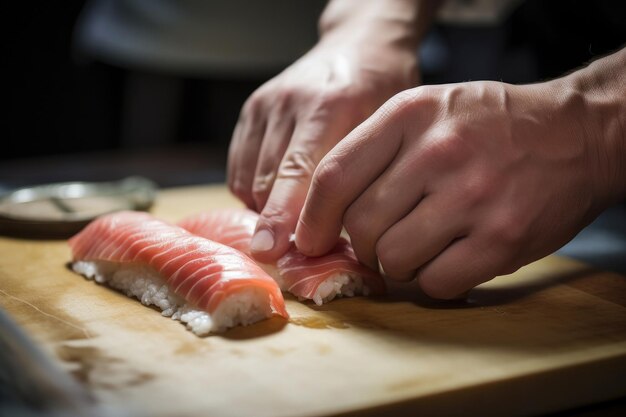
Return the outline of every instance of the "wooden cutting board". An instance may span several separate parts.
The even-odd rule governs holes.
[[[379,299],[354,298],[337,300],[321,307],[288,299],[289,322],[277,318],[215,336],[199,338],[187,331],[184,326],[133,300],[70,272],[65,266],[71,255],[64,241],[36,241],[1,238],[0,243],[0,303],[51,356],[88,387],[101,403],[127,407],[148,416],[323,416],[357,413],[361,415],[428,415],[458,413],[465,415],[526,415],[564,409],[626,395],[626,278],[561,258],[548,257],[509,276],[499,278],[474,290],[467,302],[439,303],[426,300],[411,286],[393,288],[390,297]],[[199,210],[237,205],[222,186],[168,190],[161,193],[153,212],[173,222]]]

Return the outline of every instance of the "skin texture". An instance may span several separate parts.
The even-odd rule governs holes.
[[[545,256],[566,243],[608,205],[626,195],[626,119],[626,52],[622,50],[566,77],[541,84],[516,86],[495,82],[478,82],[411,88],[418,82],[414,54],[439,2],[412,0],[333,0],[320,20],[320,41],[308,54],[253,94],[243,108],[230,146],[228,180],[231,191],[250,207],[262,213],[251,245],[252,256],[264,263],[273,262],[287,251],[291,234],[296,231],[296,245],[304,255],[320,256],[332,248],[343,226],[349,233],[358,259],[371,268],[381,267],[389,278],[404,281],[417,279],[425,293],[435,298],[456,298],[476,285]]]
[[[252,94],[243,107],[231,141],[228,165],[228,183],[231,191],[249,207],[261,214],[251,248],[253,255],[262,262],[271,262],[283,255],[289,246],[289,238],[293,233],[315,168],[327,152],[394,94],[418,84],[417,64],[415,52],[418,40],[417,22],[432,13],[431,8],[419,8],[419,2],[401,0],[369,1],[344,0],[331,2],[322,17],[320,25],[321,40],[310,52]]]
[[[296,245],[303,254],[314,256],[324,253],[335,242],[343,225],[348,232],[359,260],[370,267],[381,266],[388,277],[402,281],[417,279],[424,292],[435,298],[455,298],[477,285],[499,275],[513,272],[523,265],[549,254],[567,242],[609,204],[626,196],[626,140],[623,127],[626,123],[626,48],[567,77],[536,85],[516,86],[495,82],[476,82],[414,88],[396,95],[327,154],[317,167],[296,231]]]

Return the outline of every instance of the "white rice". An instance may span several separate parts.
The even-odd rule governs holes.
[[[352,297],[356,295],[362,295],[367,296],[370,292],[369,288],[363,284],[362,276],[350,273],[340,272],[329,277],[323,282],[319,286],[311,299],[319,306],[336,298],[347,297]],[[283,278],[279,273],[275,266],[268,264],[259,264],[277,283],[282,291],[290,291]],[[350,239],[346,231],[342,228],[342,236],[347,239]],[[295,242],[295,233],[292,233],[289,238],[289,242]],[[307,300],[309,298],[298,296],[299,301]]]
[[[318,305],[331,301],[337,297],[344,297],[342,296],[352,297],[356,295],[363,295],[367,296],[369,293],[369,288],[363,284],[362,276],[346,273],[340,273],[333,275],[321,283],[311,299]]]
[[[331,301],[336,298],[347,297],[352,297],[356,295],[362,295],[367,296],[370,292],[369,288],[363,284],[363,280],[360,275],[351,273],[340,272],[332,275],[321,283],[311,298],[318,306]],[[291,292],[287,284],[276,268],[270,265],[264,264],[260,264],[263,268],[277,283],[283,292]],[[299,301],[304,301],[310,298],[298,296]]]
[[[103,261],[77,261],[72,264],[73,270],[89,279],[93,279],[97,282],[119,290],[131,297],[135,297],[147,306],[153,305],[162,310],[162,315],[185,323],[190,330],[198,335],[205,335],[211,332],[221,332],[231,327],[251,324],[271,316],[272,312],[267,293],[262,290],[255,288],[246,289],[231,295],[224,299],[215,311],[211,314],[187,304],[183,298],[170,291],[164,280],[158,273],[148,266],[130,263],[119,263]]]

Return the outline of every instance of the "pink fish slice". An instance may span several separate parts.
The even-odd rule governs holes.
[[[294,246],[273,265],[262,265],[276,280],[283,291],[287,291],[302,299],[312,299],[318,306],[339,296],[370,295],[380,295],[386,292],[385,282],[380,275],[359,263],[349,242],[342,238],[328,254],[318,257],[307,257],[298,252]],[[248,209],[219,209],[200,213],[186,218],[177,224],[192,233],[236,248],[250,256],[250,243],[258,218],[258,214]]]
[[[288,317],[281,291],[275,281],[246,255],[230,247],[189,233],[181,228],[156,219],[147,213],[126,211],[103,216],[95,220],[68,241],[73,253],[72,269],[77,272],[98,282],[107,284],[141,300],[143,304],[159,306],[164,315],[183,321],[197,334],[222,331],[233,326],[250,324],[277,314],[283,317]]]

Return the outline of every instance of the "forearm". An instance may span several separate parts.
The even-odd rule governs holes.
[[[591,152],[592,162],[596,164],[602,183],[597,186],[602,193],[601,197],[610,203],[621,200],[626,199],[626,47],[617,52],[592,63],[588,66],[565,77],[563,81],[569,84],[571,89],[578,92],[582,98],[582,108],[584,112],[581,116],[584,123],[584,131],[585,137],[590,143],[589,148]]]
[[[442,0],[331,0],[322,15],[319,24],[320,37],[322,41],[329,39],[333,41],[336,37],[353,39],[358,41],[375,42],[394,45],[416,50],[423,36],[429,27]]]

